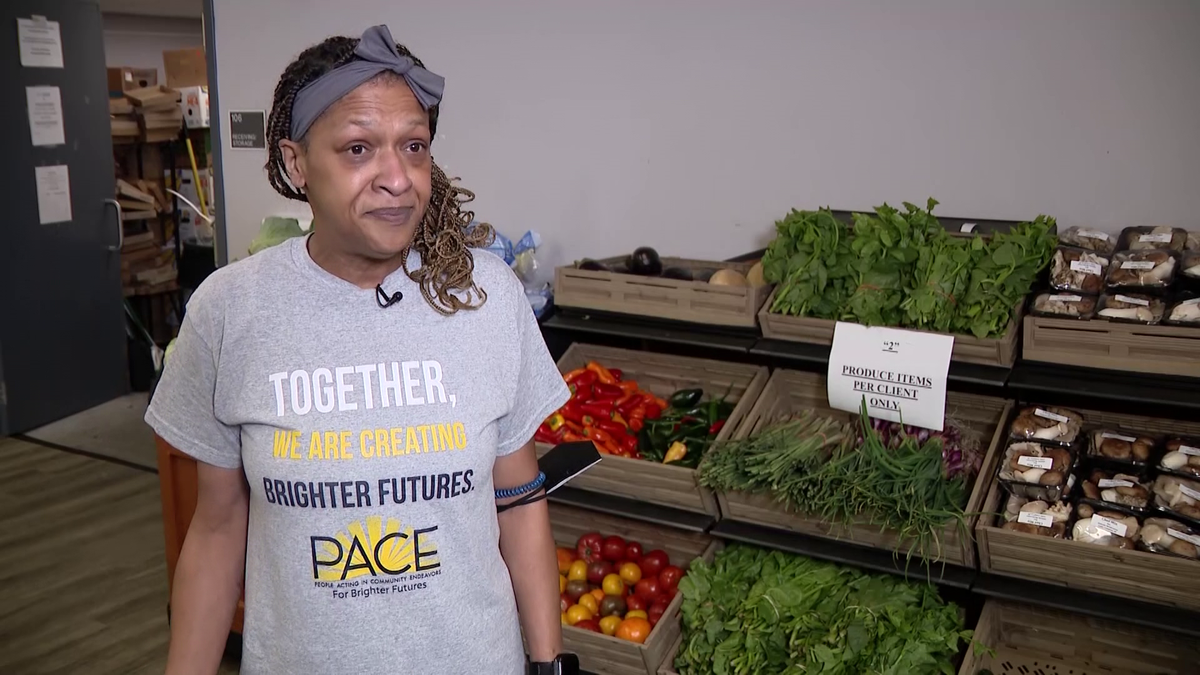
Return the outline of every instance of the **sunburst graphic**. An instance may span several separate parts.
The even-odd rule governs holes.
[[[328,541],[321,542],[321,555],[323,560],[341,560],[336,566],[322,566],[317,575],[317,579],[323,581],[340,581],[353,579],[374,574],[378,576],[395,576],[412,573],[416,563],[414,543],[416,536],[412,527],[403,526],[398,519],[388,518],[385,525],[382,516],[371,516],[362,521],[350,523],[344,531],[338,533],[335,538],[341,546],[341,551],[332,543]],[[427,534],[422,533],[422,550],[436,548],[435,542],[429,540]],[[438,562],[436,556],[422,555],[422,566],[432,565]]]

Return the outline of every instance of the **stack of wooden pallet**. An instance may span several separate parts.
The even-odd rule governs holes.
[[[184,124],[179,92],[162,86],[154,86],[124,92],[123,98],[110,99],[109,106],[113,137],[115,142],[130,142],[137,140],[149,143],[170,141],[178,137]]]
[[[109,98],[111,132],[114,143],[133,143],[140,137],[140,130],[137,118],[134,112],[134,106],[127,98]]]
[[[122,208],[122,225],[127,231],[136,227],[136,220],[146,224],[138,229],[143,230],[134,234],[126,234],[121,252],[121,274],[125,295],[148,295],[174,289],[177,277],[173,249],[163,247],[166,238],[157,225],[158,214],[169,210],[169,205],[158,184],[142,180],[135,181],[117,180],[117,198]]]

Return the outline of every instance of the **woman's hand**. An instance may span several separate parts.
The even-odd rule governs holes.
[[[559,607],[558,572],[554,540],[551,532],[547,502],[543,499],[498,513],[501,553],[509,570],[531,661],[552,661],[562,650],[561,620]],[[493,471],[494,485],[498,488],[512,487],[528,483],[536,478],[539,471],[534,443],[530,441],[514,453],[496,458]],[[502,505],[518,498],[497,501]]]

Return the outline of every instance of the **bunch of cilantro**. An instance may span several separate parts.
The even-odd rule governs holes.
[[[909,583],[888,575],[871,574],[807,558],[735,544],[719,552],[711,564],[695,561],[679,586],[684,598],[682,609],[683,643],[674,665],[681,675],[773,675],[820,674],[835,675],[897,675],[954,674],[953,661],[961,645],[971,641],[971,631],[964,630],[962,614],[954,604],[942,602],[932,586]]]

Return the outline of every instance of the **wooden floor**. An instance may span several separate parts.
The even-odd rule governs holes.
[[[27,675],[58,674],[117,675],[163,674],[169,632],[166,613],[168,597],[158,479],[154,474],[13,439],[0,439],[0,646],[0,673]],[[221,669],[222,674],[238,672],[235,663]]]

